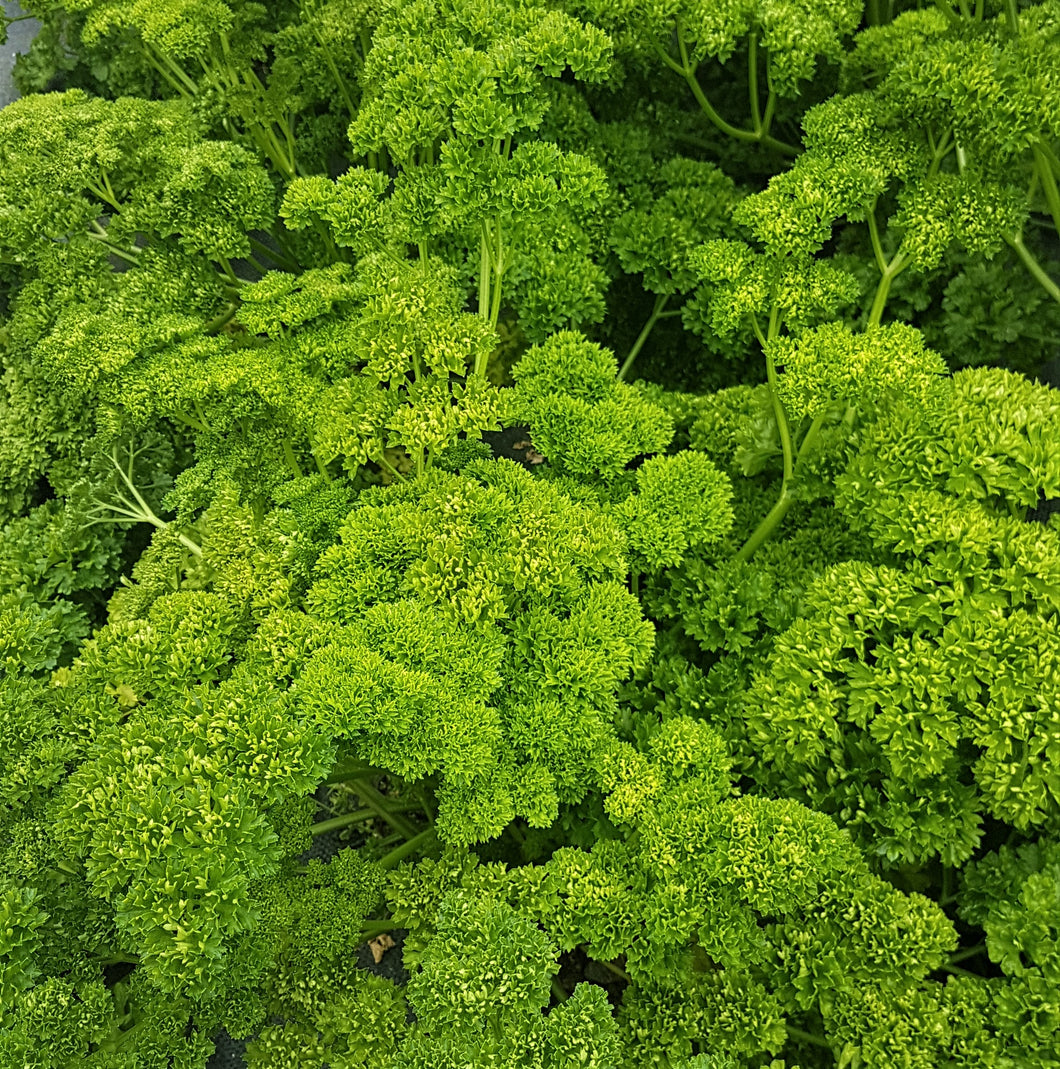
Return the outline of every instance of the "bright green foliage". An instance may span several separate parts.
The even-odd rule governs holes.
[[[616,516],[626,533],[634,559],[644,562],[650,570],[679,564],[689,550],[699,549],[717,542],[727,533],[732,521],[732,512],[729,502],[731,491],[728,479],[701,453],[685,451],[673,456],[652,457],[636,470],[637,491],[618,506]]]
[[[177,234],[182,248],[211,257],[235,256],[249,250],[245,231],[265,224],[272,214],[272,188],[264,171],[248,152],[230,144],[200,140],[200,132],[186,107],[132,98],[111,102],[90,98],[79,90],[64,93],[29,97],[4,110],[0,127],[6,147],[2,162],[4,190],[18,190],[17,199],[6,208],[14,224],[1,247],[20,261],[48,240],[56,241],[89,228],[102,213],[112,216],[113,230],[106,230],[119,245],[130,241],[137,230],[145,230],[163,237]]]
[[[415,4],[390,4],[382,14],[363,73],[365,99],[348,131],[354,155],[386,152],[399,168],[385,208],[372,201],[383,191],[369,176],[341,177],[330,194],[318,178],[296,181],[289,195],[300,226],[307,211],[333,224],[337,243],[349,241],[350,223],[357,220],[355,242],[378,241],[419,244],[422,255],[436,241],[457,241],[478,273],[479,314],[495,325],[500,313],[504,275],[535,276],[537,294],[516,312],[525,330],[541,338],[560,325],[601,318],[602,305],[579,277],[594,276],[586,242],[577,233],[584,216],[601,206],[607,192],[603,173],[586,157],[525,136],[540,125],[549,106],[542,82],[569,69],[582,81],[600,81],[608,71],[611,45],[605,34],[556,10],[498,2],[490,4],[425,0]],[[548,290],[541,290],[541,267],[548,263]]]
[[[815,1008],[827,1018],[837,999],[875,996],[888,1012],[901,1014],[900,992],[887,978],[896,965],[919,985],[956,942],[952,924],[937,906],[919,895],[905,895],[871,875],[852,842],[827,819],[794,803],[730,796],[729,761],[720,737],[702,722],[676,716],[658,728],[647,727],[644,751],[622,743],[602,753],[597,769],[612,818],[639,831],[632,840],[602,840],[590,852],[564,848],[541,867],[478,866],[457,854],[394,875],[389,893],[396,920],[412,928],[405,960],[416,964],[429,957],[442,922],[430,919],[461,887],[468,896],[489,900],[501,894],[539,920],[564,948],[584,944],[590,957],[604,962],[623,957],[630,979],[618,1017],[625,1048],[621,1065],[670,1065],[698,1051],[727,1050],[743,1059],[786,1046],[788,1018]],[[858,1040],[874,1032],[876,1020],[861,1024]],[[830,1035],[818,1040],[840,1049]]]
[[[91,1048],[106,1040],[112,1030],[114,1009],[111,994],[101,980],[74,982],[52,977],[39,984],[15,1002],[5,999],[5,1006],[11,1006],[13,1020],[0,1035],[0,1052],[11,1065],[24,1065],[28,1069],[45,1069],[76,1064],[87,1057]]]
[[[618,584],[628,570],[618,531],[609,519],[506,461],[471,464],[461,475],[442,473],[362,494],[342,531],[342,542],[323,554],[319,579],[307,597],[311,613],[329,628],[330,638],[308,662],[296,690],[302,713],[351,743],[362,758],[411,780],[440,773],[439,829],[449,841],[469,843],[497,836],[517,815],[540,827],[554,819],[558,802],[583,798],[593,753],[611,738],[616,685],[645,660],[651,646],[651,629],[641,618],[635,599]]]
[[[643,3],[633,0],[616,5],[587,0],[576,6],[588,11],[606,27],[624,31],[632,41],[650,47],[652,39],[667,46],[675,29],[681,34],[691,59],[697,63],[709,58],[725,62],[753,35],[768,54],[768,64],[763,62],[762,80],[786,98],[798,94],[800,81],[813,77],[819,56],[837,60],[842,54],[842,39],[856,28],[862,12],[861,5],[847,0],[829,0],[825,3],[812,3],[805,0],[786,0],[780,3],[764,3],[757,0],[744,0],[720,5],[704,0],[665,4]]]
[[[474,371],[484,369],[496,337],[486,321],[463,311],[464,300],[454,272],[435,259],[418,264],[380,254],[360,261],[350,289],[352,314],[317,324],[294,338],[295,349],[316,361],[325,359],[334,384],[320,396],[312,433],[318,459],[326,463],[339,456],[350,470],[370,459],[379,461],[385,449],[402,447],[422,465],[424,455],[436,455],[464,435],[476,439],[483,430],[496,429],[504,410],[503,400]]]
[[[529,915],[517,912],[507,902],[456,890],[444,896],[430,919],[433,934],[419,955],[404,996],[388,981],[356,973],[318,1002],[306,1024],[269,1025],[247,1051],[249,1069],[280,1069],[287,1066],[360,1065],[381,1069],[458,1069],[465,1066],[527,1066],[536,1069],[563,1069],[574,1065],[610,1069],[619,1063],[614,1020],[601,988],[581,983],[568,1000],[544,1014],[550,998],[550,980],[558,970],[556,946]],[[416,1022],[406,1027],[406,1000]]]
[[[275,530],[254,540],[238,527],[249,520],[228,500],[224,527],[212,528],[219,516],[207,516],[204,526],[217,534],[204,542],[200,567],[217,570],[209,589],[155,590],[153,603],[126,599],[110,624],[98,632],[63,678],[56,702],[79,753],[79,763],[53,800],[50,816],[64,856],[76,859],[93,895],[111,903],[122,944],[142,955],[141,972],[162,990],[204,995],[216,989],[233,938],[255,926],[257,913],[246,893],[250,882],[272,873],[278,860],[277,837],[265,811],[271,804],[314,787],[334,759],[329,738],[293,714],[286,697],[272,688],[268,674],[255,674],[253,660],[236,670],[233,664],[250,634],[253,619],[282,606],[297,576]]]
[[[823,261],[803,257],[781,258],[755,252],[744,243],[730,240],[711,240],[694,250],[689,257],[690,266],[706,284],[705,292],[687,304],[682,315],[686,326],[697,333],[713,333],[724,339],[731,337],[749,322],[765,321],[774,312],[795,333],[835,316],[839,309],[857,299],[857,281],[846,272]]]
[[[32,889],[5,885],[0,900],[0,915],[3,937],[0,947],[0,995],[6,1005],[18,993],[32,985],[38,973],[34,959],[41,944],[35,931],[44,925],[47,916],[36,903],[37,893]]]
[[[672,423],[662,410],[646,398],[638,388],[616,380],[614,354],[574,332],[558,332],[545,343],[527,350],[512,372],[516,382],[513,415],[529,424],[534,444],[558,471],[583,479],[602,477],[606,482],[618,477],[637,456],[664,450],[673,436]]]
[[[769,349],[771,357],[780,371],[778,393],[790,418],[796,423],[804,417],[815,417],[828,403],[839,402],[860,407],[876,403],[894,392],[911,403],[925,404],[933,393],[939,376],[946,372],[946,365],[938,354],[926,348],[922,337],[915,329],[899,323],[873,328],[862,334],[855,334],[839,323],[828,323],[793,338],[778,338]]]
[[[952,127],[960,144],[973,145],[986,168],[994,169],[1029,151],[1040,139],[1058,134],[1055,108],[1060,90],[1049,57],[1057,42],[1056,5],[1049,2],[1026,6],[1018,15],[1018,32],[1013,34],[1010,19],[999,10],[979,25],[965,20],[950,21],[938,10],[907,11],[889,25],[862,33],[843,66],[846,82],[872,85],[898,116],[938,131]]]
[[[1011,980],[993,991],[995,1028],[1008,1050],[1037,1050],[1041,1065],[1048,1065],[1060,1058],[1060,1012],[1055,995],[1060,955],[1057,902],[1060,889],[1060,854],[1055,839],[1046,838],[1014,850],[1004,846],[971,866],[962,888],[960,902],[961,917],[985,929],[987,954]]]
[[[1053,769],[1060,743],[1051,694],[1057,685],[1056,580],[1060,550],[1055,531],[1021,518],[1041,499],[1059,493],[1055,458],[1046,444],[1057,432],[1054,393],[997,370],[962,371],[927,409],[899,405],[868,428],[848,473],[839,480],[839,507],[883,549],[898,554],[897,567],[851,562],[828,569],[805,597],[799,619],[778,639],[772,657],[741,701],[739,736],[745,765],[763,785],[835,813],[887,862],[917,862],[939,855],[949,865],[962,863],[976,850],[986,815],[1017,827],[1054,829],[1060,816],[1060,788]]]
[[[205,1069],[217,1035],[246,1038],[255,1069],[1059,1069],[1060,761],[1060,405],[1053,390],[984,363],[1055,379],[1060,213],[1059,0],[725,0],[301,0],[23,0],[44,26],[18,73],[25,97],[0,113],[0,1062],[30,1069]],[[398,983],[366,972],[367,940],[391,931],[407,971]]]
[[[713,164],[677,156],[665,162],[658,172],[645,176],[649,181],[641,201],[618,217],[611,239],[624,272],[642,274],[645,289],[656,294],[685,294],[696,286],[700,279],[688,266],[688,254],[705,240],[730,235],[732,230],[731,214],[738,201],[738,193],[731,179]]]
[[[253,886],[254,899],[261,912],[261,922],[236,952],[235,988],[227,993],[226,1026],[231,1034],[249,1035],[259,1031],[258,1054],[264,1058],[266,1049],[295,1034],[304,1034],[304,1026],[312,1022],[323,1005],[341,993],[348,995],[356,985],[356,974],[349,976],[348,960],[362,938],[365,917],[379,902],[383,873],[352,849],[343,849],[326,864],[313,859],[305,866],[287,866],[286,871]],[[285,1018],[283,1029],[261,1028],[267,1018]],[[338,1006],[331,1013],[343,1012]]]

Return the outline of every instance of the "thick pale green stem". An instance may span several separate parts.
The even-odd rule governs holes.
[[[224,311],[219,314],[205,326],[204,332],[209,335],[213,335],[219,332],[229,323],[233,320],[239,309],[238,303],[233,303],[228,305]]]
[[[377,816],[374,810],[367,808],[363,808],[332,818],[317,822],[310,826],[309,831],[312,836],[317,836],[340,830],[354,824],[363,822]]]
[[[499,320],[501,300],[503,274],[506,267],[501,220],[498,217],[495,221],[495,249],[493,255],[494,278],[489,320],[491,326],[495,328]]]
[[[950,955],[948,962],[951,966],[958,963],[980,955],[986,952],[986,946],[982,944],[962,950]]]
[[[398,833],[407,838],[411,838],[417,835],[417,828],[399,813],[392,809],[383,795],[369,784],[362,781],[354,781],[351,785],[352,789],[360,798],[366,807],[372,810]]]
[[[875,215],[875,202],[873,208],[867,216],[868,229],[875,259],[881,274],[885,274],[889,266],[887,258],[884,253]]]
[[[309,829],[311,835],[316,836],[339,830],[352,825],[379,818],[375,810],[366,807],[315,823]],[[397,812],[406,811],[414,807],[407,803],[394,803],[389,806],[391,812]]]
[[[900,249],[883,271],[868,319],[868,326],[873,327],[881,325],[882,317],[894,278],[908,265],[909,261],[905,253]]]
[[[290,441],[285,438],[282,448],[285,462],[292,474],[296,478],[302,478],[304,474],[299,464]]]
[[[407,857],[417,852],[434,846],[437,841],[437,835],[434,828],[429,828],[420,832],[387,854],[377,863],[381,868],[386,869],[394,867]]]
[[[170,524],[158,517],[138,492],[129,482],[119,468],[119,472],[136,501],[131,501],[122,494],[115,494],[121,505],[117,505],[112,502],[97,501],[100,507],[115,515],[111,518],[99,517],[91,522],[96,523],[146,522],[160,530],[167,530]],[[202,548],[181,532],[176,536],[181,544],[195,555],[202,557]]]
[[[794,454],[789,422],[779,395],[778,375],[772,355],[767,350],[766,354],[767,374],[771,403],[781,442],[783,457],[783,479],[785,483],[789,481],[793,472]]]
[[[332,771],[322,782],[328,784],[346,782],[356,779],[383,774],[380,769],[374,766],[357,763],[337,766]]]
[[[182,95],[189,96],[198,95],[199,87],[197,83],[178,63],[158,49],[153,46],[144,44],[149,61],[171,84],[178,83],[176,86]]]
[[[480,244],[480,269],[479,282],[478,313],[480,317],[488,320],[490,313],[491,239],[487,222],[483,221],[481,225]]]
[[[1006,0],[1006,19],[1009,30],[1014,34],[1018,34],[1019,30],[1019,26],[1018,7],[1017,0]]]

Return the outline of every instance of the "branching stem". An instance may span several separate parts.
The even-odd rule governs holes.
[[[685,79],[703,113],[718,130],[736,139],[749,142],[756,142],[786,155],[794,156],[798,154],[798,148],[771,136],[768,131],[775,105],[773,91],[770,87],[765,116],[755,122],[755,129],[750,130],[734,126],[723,119],[710,102],[696,76],[697,66],[691,63],[681,23],[678,20],[676,33],[681,62],[675,61],[656,39],[652,43],[656,52],[668,67]],[[754,73],[754,85],[757,92],[757,66]]]
[[[128,469],[124,468],[115,451],[110,454],[111,461],[120,478],[132,496],[132,500],[119,492],[116,496],[121,505],[116,505],[111,502],[97,501],[98,507],[116,515],[109,521],[104,517],[98,517],[92,522],[146,522],[161,530],[166,530],[170,525],[156,514],[138,490],[133,480],[133,470],[137,451],[130,447]],[[200,546],[182,533],[178,533],[177,538],[185,547],[195,555],[201,557],[203,552]]]

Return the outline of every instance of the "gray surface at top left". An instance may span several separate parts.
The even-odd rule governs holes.
[[[35,18],[10,24],[8,28],[8,38],[6,44],[0,47],[0,106],[4,106],[16,99],[19,95],[12,81],[12,75],[16,55],[27,52],[33,39],[39,28],[39,23]],[[17,0],[4,0],[3,8],[8,17],[17,17],[23,14]]]

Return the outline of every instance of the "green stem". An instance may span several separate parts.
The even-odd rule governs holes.
[[[491,327],[496,328],[499,318],[501,304],[502,282],[503,274],[506,266],[505,261],[501,221],[498,217],[495,222],[496,236],[493,289],[489,320]]]
[[[893,280],[909,263],[908,256],[900,249],[883,272],[869,315],[868,322],[869,327],[879,326],[882,318]]]
[[[328,470],[327,465],[320,454],[318,445],[314,443],[310,434],[310,449],[316,466],[319,473],[323,478],[327,484],[333,483],[333,479]]]
[[[171,411],[168,417],[200,433],[209,433],[209,427],[185,413],[177,411]]]
[[[284,257],[284,261],[275,260],[295,273],[300,273],[303,269],[295,253],[287,241],[284,232],[284,228],[278,224],[272,229],[266,231],[275,243]]]
[[[109,1038],[99,1045],[99,1051],[107,1053],[117,1053],[121,1051],[131,1038],[135,1038],[137,1033],[145,1028],[146,1019],[142,1019],[132,1024],[129,1028],[124,1030],[116,1029]]]
[[[1060,159],[1050,146],[1045,140],[1038,143],[1037,148],[1051,164],[1055,174],[1060,174]]]
[[[766,106],[761,129],[761,134],[763,139],[773,140],[768,137],[774,116],[777,101],[777,97],[771,86],[768,91]]]
[[[1060,287],[1050,277],[1035,257],[1025,245],[1021,235],[1008,235],[1005,240],[1017,253],[1027,269],[1049,295],[1060,304]]]
[[[1019,33],[1019,28],[1018,7],[1017,0],[1006,0],[1006,19],[1009,30],[1015,35]]]
[[[109,174],[106,170],[100,172],[103,188],[106,190],[108,203],[109,203],[120,211],[117,195],[114,191],[110,181]]]
[[[182,95],[188,95],[193,96],[199,93],[198,83],[186,72],[182,66],[160,50],[150,45],[146,45],[149,61],[159,70],[168,69],[172,76],[183,86]]]
[[[795,500],[790,491],[790,477],[784,475],[778,500],[759,524],[735,557],[736,561],[747,562],[762,544],[767,541],[784,520]],[[827,412],[827,408],[822,408],[814,418],[800,446],[792,467],[792,474],[798,471],[809,455],[818,437]]]
[[[395,467],[386,459],[385,452],[380,454],[378,461],[382,466],[389,470],[392,475],[400,482],[405,480],[406,476]]]
[[[1052,165],[1046,155],[1038,145],[1033,148],[1036,169],[1049,210],[1054,222],[1058,236],[1060,236],[1060,195]]]
[[[623,981],[630,982],[630,975],[622,968],[609,962],[599,961],[600,965],[615,976]]]
[[[557,976],[553,976],[551,980],[551,990],[553,995],[559,1003],[566,1002],[569,998],[569,994],[561,984]]]
[[[818,438],[828,412],[827,406],[820,409],[813,419],[799,447],[795,460],[795,469],[798,470],[799,466],[804,463]],[[851,416],[851,412],[848,408],[847,417]],[[849,422],[846,418],[843,422]]]
[[[948,964],[952,965],[979,955],[985,952],[986,946],[981,944],[979,945],[956,952],[949,957]]]
[[[384,773],[375,766],[360,764],[355,765],[338,766],[321,782],[325,784],[340,783],[369,776],[378,776]]]
[[[824,1038],[789,1025],[785,1026],[789,1037],[826,1049],[831,1050],[831,1044]]]
[[[238,303],[232,303],[222,312],[206,324],[204,332],[209,335],[215,334],[224,328],[227,324],[233,320],[239,309]]]
[[[940,139],[937,145],[932,146],[932,160],[927,173],[927,179],[932,179],[936,176],[941,166],[942,162],[949,153],[953,147],[951,143],[952,134],[952,130],[947,130]]]
[[[949,0],[935,0],[936,7],[953,23],[960,22],[960,15],[955,11]]]
[[[436,830],[432,827],[420,832],[384,856],[378,863],[379,867],[386,869],[394,867],[407,857],[426,847],[433,846],[437,841]]]
[[[285,461],[294,478],[302,478],[304,474],[299,464],[290,441],[285,437],[282,448]]]
[[[418,834],[418,830],[414,824],[392,809],[383,795],[369,784],[357,779],[351,783],[352,790],[360,797],[365,806],[373,811],[399,833],[407,839],[414,837]]]
[[[283,253],[271,248],[249,233],[247,237],[252,247],[259,251],[266,259],[283,267],[297,275],[301,273],[301,266],[293,260],[289,260]],[[267,268],[261,266],[260,261],[253,261],[264,272]]]
[[[90,232],[86,236],[97,242],[103,246],[112,254],[132,265],[139,266],[141,262],[139,256],[117,245],[104,236]]]
[[[393,920],[366,920],[362,925],[360,930],[361,942],[366,942],[378,936],[394,930],[397,926]]]
[[[887,272],[889,264],[883,250],[875,214],[875,203],[867,215],[867,222],[872,246],[877,265],[882,275]]]
[[[124,470],[114,454],[111,454],[111,460],[119,476],[134,498],[138,508],[134,510],[126,499],[119,494],[119,499],[131,508],[127,511],[109,506],[113,511],[126,514],[132,519],[147,522],[161,530],[166,530],[170,525],[157,516],[136,488],[130,475]],[[202,548],[182,533],[178,533],[177,539],[196,556],[202,557]],[[131,453],[130,468],[135,455]]]
[[[959,976],[963,976],[970,977],[981,980],[983,978],[978,974],[955,965],[944,963],[939,968],[943,971]]]
[[[749,130],[736,127],[724,120],[709,102],[696,76],[696,68],[690,65],[687,47],[680,22],[677,24],[677,39],[682,62],[678,64],[655,39],[652,43],[656,52],[669,67],[685,79],[702,111],[711,123],[720,131],[738,140],[760,143],[782,153],[794,156],[798,154],[798,149],[767,134],[764,128],[759,130]]]
[[[490,312],[490,280],[491,268],[490,237],[488,225],[484,220],[481,224],[480,245],[480,273],[479,280],[478,313],[480,317],[488,319]]]
[[[324,36],[320,32],[314,20],[312,26],[314,35],[325,57],[325,61],[333,78],[349,114],[352,119],[356,117],[357,110],[353,102],[346,82],[339,71],[331,51]]]
[[[314,823],[309,829],[311,835],[317,836],[340,830],[351,825],[375,818],[377,815],[373,809],[363,808],[332,818]]]
[[[786,488],[782,488],[781,493],[776,502],[734,558],[737,562],[747,562],[783,521],[791,507],[794,500]]]
[[[662,316],[671,295],[657,295],[652,312],[638,336],[617,375],[617,381],[623,381],[656,324]]]
[[[220,264],[224,275],[235,287],[239,287],[243,285],[243,281],[236,275],[229,258],[221,254],[218,254],[218,261]]]
[[[102,201],[106,203],[117,212],[121,212],[121,206],[114,197],[112,192],[108,192],[105,186],[86,178],[85,183],[86,188]]]
[[[752,32],[749,37],[748,44],[748,71],[749,97],[753,123],[755,134],[762,135],[763,123],[760,108],[758,79],[757,44],[757,32]]]
[[[794,453],[789,423],[779,393],[778,375],[773,358],[767,345],[765,353],[770,399],[780,438],[783,456],[783,479],[785,484],[789,481],[793,473]],[[767,342],[774,340],[767,336]]]

